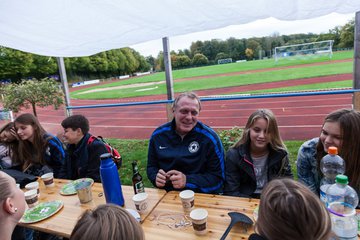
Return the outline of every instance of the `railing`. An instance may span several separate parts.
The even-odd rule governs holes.
[[[292,97],[305,96],[324,95],[347,94],[349,93],[360,92],[360,89],[345,89],[347,90],[324,91],[301,92],[289,93],[283,93],[261,94],[255,94],[257,95],[249,94],[244,94],[234,95],[222,96],[204,97],[200,97],[201,101],[211,101],[234,100],[252,99],[261,98],[271,98]],[[97,108],[116,107],[129,106],[140,105],[163,104],[172,103],[174,100],[161,100],[157,101],[133,102],[127,103],[105,104],[92,105],[80,106],[68,106],[67,108],[68,110],[73,109],[80,109]]]

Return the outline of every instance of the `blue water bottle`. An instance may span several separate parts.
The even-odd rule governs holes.
[[[106,203],[111,203],[116,204],[120,206],[124,206],[124,199],[121,186],[121,183],[118,171],[116,166],[112,159],[111,154],[109,153],[105,153],[100,156],[101,163],[100,164],[100,174],[104,192],[105,193]]]

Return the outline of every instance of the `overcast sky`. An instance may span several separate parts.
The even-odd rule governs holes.
[[[338,14],[334,13],[321,17],[307,20],[289,21],[282,21],[272,18],[265,19],[242,25],[232,25],[224,28],[208,31],[199,32],[191,34],[183,35],[169,38],[170,44],[170,49],[176,51],[180,49],[189,49],[192,42],[199,40],[205,41],[203,40],[220,39],[225,40],[231,37],[240,38],[244,38],[268,36],[277,31],[281,35],[285,35],[297,33],[325,33],[336,26],[341,26],[348,22],[351,19],[355,17],[355,14]],[[155,58],[160,51],[162,51],[162,39],[152,41],[131,46],[133,48],[144,56],[153,55]]]

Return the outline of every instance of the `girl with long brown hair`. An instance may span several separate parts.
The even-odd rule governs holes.
[[[57,137],[46,132],[34,115],[27,113],[25,113],[16,118],[14,122],[17,133],[20,140],[19,149],[19,157],[22,161],[23,171],[32,175],[39,176],[48,172],[54,172],[54,178],[61,178],[60,171],[65,159],[65,154],[62,143],[60,141]]]
[[[345,175],[347,175],[349,179],[349,185],[353,187],[359,195],[360,191],[360,112],[352,109],[339,109],[329,114],[325,119],[321,129],[320,136],[304,143],[299,150],[297,160],[297,169],[298,179],[310,188],[314,193],[319,194],[320,182],[322,175],[319,167],[321,158],[326,155],[330,146],[338,147],[338,153],[345,161]]]
[[[13,122],[9,122],[0,128],[0,168],[4,169],[13,168],[20,164],[20,161],[18,155],[18,149],[19,141],[17,138],[17,136]]]

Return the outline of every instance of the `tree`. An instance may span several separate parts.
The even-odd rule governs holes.
[[[339,47],[352,48],[354,45],[354,34],[355,20],[351,20],[341,28],[340,35],[340,40]]]
[[[2,47],[0,47],[0,79],[10,79],[15,81],[19,81],[21,78],[26,77],[30,73],[33,61],[33,59],[31,54],[16,50],[8,48]]]
[[[208,62],[209,62],[207,57],[205,55],[198,53],[196,54],[195,54],[193,59],[192,60],[192,64],[195,66],[199,66],[208,64]]]
[[[40,81],[35,79],[31,80],[24,80],[18,84],[12,83],[5,87],[4,108],[12,111],[17,112],[23,107],[27,109],[31,106],[33,111],[34,115],[37,116],[36,110],[36,106],[40,107],[44,107],[53,105],[56,110],[62,105],[64,100],[62,91],[59,87],[58,83],[51,79],[44,79]]]
[[[252,49],[248,48],[246,48],[245,53],[246,56],[248,60],[254,59],[253,58],[254,53]]]

